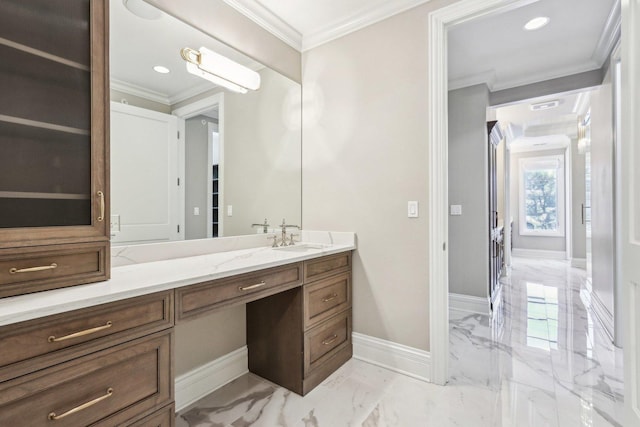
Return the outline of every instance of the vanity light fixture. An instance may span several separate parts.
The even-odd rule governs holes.
[[[261,79],[258,73],[226,57],[204,47],[200,47],[200,51],[186,47],[181,50],[181,56],[186,62],[187,71],[193,74],[233,91],[240,93],[246,93],[250,90],[256,90],[260,88]]]
[[[550,18],[541,16],[542,17],[537,17],[532,19],[525,24],[524,29],[530,31],[537,30],[545,26],[550,22]]]
[[[170,73],[170,70],[166,67],[159,65],[157,65],[153,67],[153,70],[161,74],[166,74]]]

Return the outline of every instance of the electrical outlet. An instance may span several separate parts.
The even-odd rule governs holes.
[[[193,210],[193,214],[194,216],[198,216],[200,215],[200,211],[199,207],[194,207]]]
[[[228,217],[232,217],[233,215],[233,209],[232,205],[228,205],[227,208],[227,215]]]
[[[451,205],[450,208],[450,215],[454,216],[458,216],[462,215],[462,205]]]

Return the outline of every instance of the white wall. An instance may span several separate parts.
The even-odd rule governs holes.
[[[592,275],[593,291],[612,316],[614,312],[614,278],[613,205],[613,131],[612,112],[613,106],[611,73],[607,72],[605,79],[601,87],[593,92],[591,99],[591,165],[592,259]]]
[[[478,297],[487,297],[489,282],[489,241],[488,232],[489,218],[488,187],[488,140],[486,120],[486,110],[489,104],[489,90],[485,84],[449,91],[449,205],[462,205],[462,216],[449,216],[449,292]]]
[[[305,228],[312,229],[355,231],[358,237],[358,249],[355,254],[353,271],[354,331],[425,350],[429,349],[428,231],[426,218],[428,194],[427,61],[427,20],[429,12],[451,2],[435,0],[303,53],[303,223]],[[410,199],[420,202],[420,218],[407,219],[407,203]]]

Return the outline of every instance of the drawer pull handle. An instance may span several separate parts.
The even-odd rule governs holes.
[[[10,274],[23,273],[42,271],[47,270],[55,269],[59,266],[55,263],[46,266],[42,266],[27,268],[18,269],[16,268],[12,268],[9,270]]]
[[[97,195],[99,197],[100,203],[100,215],[97,219],[97,221],[101,222],[104,220],[105,212],[105,196],[103,192],[98,190]]]
[[[337,298],[338,297],[337,293],[333,293],[333,294],[322,299],[322,302],[328,302]]]
[[[258,288],[266,285],[266,283],[265,281],[261,281],[260,283],[248,286],[242,286],[238,287],[238,290],[242,291],[246,291]]]
[[[58,415],[54,412],[49,413],[48,419],[53,421],[62,419],[68,416],[88,408],[112,396],[113,394],[113,389],[108,387],[106,394],[102,396],[90,401],[80,405],[68,411]]]
[[[108,321],[105,325],[96,327],[89,329],[70,334],[62,337],[57,338],[53,335],[48,337],[48,342],[52,343],[54,342],[58,342],[83,336],[98,332],[110,328],[112,325],[112,321]]]
[[[338,338],[337,334],[334,334],[331,338],[327,339],[326,338],[323,342],[322,340],[322,345],[328,345],[332,343]]]

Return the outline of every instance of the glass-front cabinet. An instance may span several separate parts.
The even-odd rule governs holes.
[[[109,236],[108,183],[108,139],[108,83],[107,16],[108,0],[0,0],[0,297],[103,280],[108,277]]]

